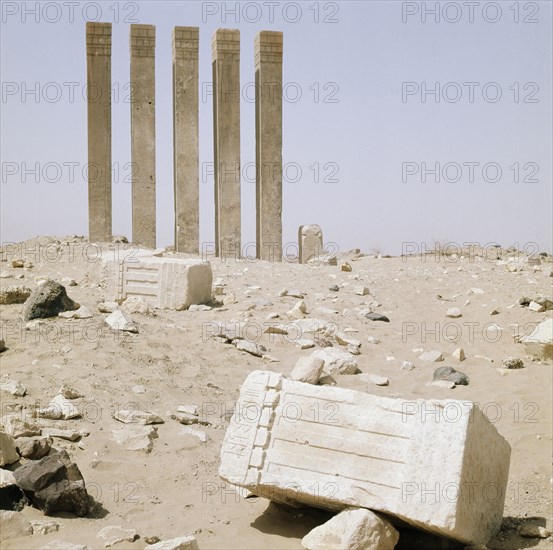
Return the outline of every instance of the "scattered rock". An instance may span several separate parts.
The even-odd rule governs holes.
[[[78,466],[71,461],[65,450],[56,453],[36,461],[32,460],[27,462],[14,472],[16,483],[30,501],[47,515],[63,511],[74,513],[79,516],[84,516],[88,514],[90,507],[90,500],[86,490],[85,483]]]
[[[312,355],[311,356],[298,359],[289,377],[293,380],[304,382],[312,384],[317,384],[324,368],[324,360],[319,357]]]
[[[146,550],[199,550],[197,542],[194,536],[190,535],[176,538],[170,540],[162,541],[146,546]]]
[[[521,536],[527,538],[541,538],[545,539],[551,536],[551,531],[542,526],[530,524],[524,524],[519,527],[517,532]]]
[[[0,391],[8,393],[14,396],[21,397],[25,396],[27,391],[24,385],[23,385],[18,382],[12,380],[8,380],[8,381],[0,383]]]
[[[73,279],[69,277],[63,277],[61,280],[61,284],[65,286],[77,286],[77,282]]]
[[[314,347],[315,347],[315,343],[313,340],[307,339],[297,339],[295,343],[299,348],[303,350],[306,349],[310,349]]]
[[[25,421],[17,413],[3,416],[1,422],[5,432],[14,438],[23,437],[29,437],[41,434],[41,428],[36,424]]]
[[[464,361],[466,358],[465,352],[464,352],[463,348],[458,348],[452,353],[452,357],[456,359],[460,362]]]
[[[338,292],[340,289],[340,287],[336,284],[329,287],[329,291],[334,292]]]
[[[64,383],[60,388],[58,391],[58,394],[63,396],[66,399],[75,399],[83,397],[78,391],[68,385]]]
[[[382,341],[378,338],[373,336],[368,336],[367,339],[368,342],[372,344],[378,344]]]
[[[107,302],[102,302],[97,305],[97,308],[99,312],[104,313],[112,313],[119,308],[118,303],[113,301],[109,301]]]
[[[547,359],[553,359],[553,318],[547,318],[538,325],[530,335],[522,337],[521,341],[525,346],[526,351],[530,354]]]
[[[426,352],[422,353],[419,357],[420,360],[425,361],[432,362],[436,362],[443,361],[444,359],[442,353],[436,350]]]
[[[153,439],[158,438],[157,428],[150,426],[144,426],[132,424],[116,429],[112,429],[113,439],[119,444],[124,445],[127,450],[134,451],[144,451],[147,453],[151,452],[153,445]]]
[[[12,260],[11,264],[13,268],[23,268],[25,263],[23,260],[19,259],[15,260]]]
[[[324,371],[328,374],[333,375],[335,374],[350,375],[356,374],[359,370],[357,360],[350,353],[334,348],[326,348],[315,351],[311,356],[311,357],[322,359],[324,363]]]
[[[89,550],[87,546],[79,544],[76,544],[58,540],[57,539],[52,541],[43,547],[43,550]]]
[[[222,301],[224,305],[230,305],[236,303],[236,299],[235,295],[231,293],[232,294],[225,295],[225,296]]]
[[[82,437],[82,433],[74,430],[66,429],[62,429],[50,427],[47,427],[42,430],[42,435],[50,437],[55,437],[66,440],[71,441],[75,441]]]
[[[433,376],[433,382],[437,381],[442,380],[455,383],[455,385],[469,385],[469,379],[467,375],[451,367],[443,366],[445,367],[440,367],[435,370]]]
[[[375,321],[390,322],[389,318],[387,316],[374,312],[370,312],[364,315],[368,320]]]
[[[33,529],[33,535],[46,535],[54,532],[58,532],[62,524],[55,521],[30,521]]]
[[[364,296],[369,294],[370,292],[368,287],[363,286],[359,286],[354,289],[354,293],[357,295]]]
[[[67,296],[65,288],[60,284],[52,280],[48,280],[34,290],[26,301],[23,316],[23,321],[29,321],[33,319],[53,317],[57,316],[61,312],[79,309],[79,305]]]
[[[3,540],[31,535],[33,534],[33,529],[31,524],[21,512],[1,509],[0,513],[1,535]]]
[[[112,329],[117,330],[125,331],[133,333],[138,333],[138,328],[136,324],[132,321],[131,317],[120,309],[117,309],[110,314],[106,317],[105,321]]]
[[[253,355],[257,357],[263,357],[267,350],[264,346],[255,342],[250,341],[246,340],[237,340],[233,342],[236,346],[236,349],[240,351],[244,351]]]
[[[121,307],[124,311],[130,314],[141,314],[145,315],[150,314],[152,310],[146,301],[142,297],[136,296],[129,296],[123,303]]]
[[[522,359],[509,356],[509,357],[504,358],[502,362],[505,368],[508,369],[517,369],[524,368],[524,363]]]
[[[130,424],[138,424],[142,425],[159,424],[164,423],[164,420],[159,416],[153,413],[143,411],[126,409],[121,409],[112,414],[113,418],[123,423]]]
[[[307,308],[305,303],[303,300],[299,300],[294,306],[291,310],[286,313],[287,317],[291,319],[301,319],[307,312]]]
[[[33,460],[39,460],[48,454],[52,445],[52,438],[45,436],[38,436],[34,437],[21,437],[15,440],[15,445],[20,455],[25,458]]]
[[[410,361],[404,360],[402,365],[401,369],[404,370],[410,371],[415,369],[415,367],[414,363]]]
[[[534,301],[531,301],[529,305],[528,304],[528,309],[535,312],[541,312],[545,311],[545,306]]]
[[[13,438],[4,432],[0,432],[0,467],[14,463],[19,461],[19,455],[17,452],[15,444]]]
[[[179,435],[192,436],[198,440],[202,443],[207,443],[208,437],[206,433],[200,430],[197,430],[189,426],[185,426],[179,431]]]
[[[77,310],[71,311],[67,311],[59,313],[58,316],[63,318],[70,319],[87,319],[93,317],[93,314],[89,307],[84,306],[80,306]]]
[[[377,375],[371,374],[367,374],[363,373],[365,374],[360,374],[359,377],[360,378],[364,381],[369,382],[375,385],[380,386],[388,386],[389,384],[389,379],[385,377]]]
[[[78,408],[61,394],[59,394],[53,398],[46,408],[39,408],[34,411],[35,415],[42,418],[57,420],[61,419],[66,420],[75,418],[80,416],[80,412]]]
[[[271,325],[267,327],[264,331],[264,333],[271,334],[276,334],[287,335],[289,330],[285,329],[286,325],[282,324],[274,324],[276,325]]]
[[[455,308],[449,308],[446,313],[446,317],[453,318],[458,318],[462,317],[462,313],[459,308],[453,307]]]
[[[500,314],[500,311],[499,310],[494,308],[490,313],[491,316]]]
[[[435,380],[437,381],[433,381],[429,384],[426,385],[428,385],[445,388],[448,389],[454,389],[456,385],[455,383],[450,381],[444,380]]]
[[[0,289],[0,304],[4,305],[15,304],[19,304],[23,303],[28,299],[31,294],[31,289],[28,287],[20,285],[16,286],[8,286]]]
[[[399,533],[390,523],[368,509],[360,508],[346,508],[328,521],[309,532],[301,541],[303,548],[310,550],[328,550],[332,549],[353,550],[393,550],[399,539]]]
[[[104,547],[107,548],[112,546],[121,542],[133,542],[139,537],[135,529],[126,529],[121,526],[108,526],[101,529],[97,534],[97,538],[101,539],[104,543]]]
[[[352,270],[352,268],[350,264],[346,262],[344,263],[342,263],[340,267],[341,271],[346,272],[351,272]]]

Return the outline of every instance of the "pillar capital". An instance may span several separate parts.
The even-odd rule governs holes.
[[[283,46],[283,33],[278,31],[261,31],[256,34],[254,41],[255,69],[257,69],[261,63],[278,63],[282,64]]]
[[[111,23],[87,22],[86,25],[86,43],[87,55],[98,55],[111,56],[112,31],[112,27]]]
[[[199,27],[184,27],[175,27],[173,31],[172,44],[172,49],[173,61],[180,59],[186,59],[197,60],[199,51]]]
[[[132,56],[145,57],[155,57],[155,39],[156,33],[154,25],[140,24],[131,24],[130,33],[130,52]]]
[[[212,57],[213,61],[222,61],[226,60],[235,61],[239,61],[240,57],[240,31],[237,29],[217,29],[212,37]]]

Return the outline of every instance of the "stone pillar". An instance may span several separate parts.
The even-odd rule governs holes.
[[[111,23],[86,22],[87,69],[88,152],[89,175],[88,180],[88,204],[89,240],[93,242],[102,242],[111,241],[112,233],[112,202],[111,153]]]
[[[131,61],[130,66],[131,88],[131,151],[133,175],[132,182],[132,242],[150,248],[156,248],[156,183],[155,160],[155,26],[132,23],[130,33],[130,45]]]
[[[198,92],[199,82],[198,71],[199,27],[175,27],[173,33],[173,97],[174,169],[175,251],[194,254],[199,254],[199,144]]]
[[[260,31],[254,39],[255,59],[256,107],[255,111],[256,121],[256,224],[257,258],[269,261],[282,261],[282,69],[283,33],[274,31]]]
[[[240,30],[228,29],[217,29],[212,38],[212,53],[214,116],[214,169],[215,191],[215,254],[221,258],[240,257],[241,228],[240,183],[240,82],[239,72],[240,52]]]

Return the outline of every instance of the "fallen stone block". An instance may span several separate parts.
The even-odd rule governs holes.
[[[6,380],[8,381],[0,383],[0,391],[8,393],[14,396],[19,397],[25,396],[27,390],[26,390],[25,386],[20,383],[16,381],[10,380]]]
[[[79,304],[75,303],[72,299],[68,297],[65,288],[55,281],[49,280],[35,288],[25,303],[23,314],[23,320],[28,321],[38,318],[56,317],[61,312],[79,309]]]
[[[139,333],[138,328],[129,315],[120,309],[119,308],[106,317],[105,322],[114,330],[118,330],[125,331],[133,333]]]
[[[317,384],[322,373],[324,365],[323,359],[312,356],[299,358],[289,376],[293,380],[313,384]]]
[[[315,528],[304,537],[301,542],[303,547],[308,550],[329,550],[333,549],[348,550],[393,550],[399,539],[399,532],[387,521],[371,511],[363,508],[347,508],[322,525]]]
[[[10,436],[4,432],[0,432],[0,467],[11,464],[19,460],[19,456],[16,450],[14,439]]]
[[[121,526],[108,526],[101,529],[97,534],[98,538],[103,541],[105,549],[121,542],[133,542],[139,537],[135,529],[124,528]]]
[[[42,436],[36,437],[21,437],[15,440],[16,447],[20,455],[25,458],[35,460],[39,460],[48,454],[51,448],[52,444],[51,438]]]
[[[139,424],[144,425],[164,423],[164,420],[159,416],[153,413],[131,409],[122,409],[116,411],[112,414],[113,418],[123,423],[130,424]]]
[[[150,426],[143,426],[134,424],[130,424],[118,429],[112,429],[113,439],[119,444],[124,445],[127,450],[134,451],[144,451],[148,454],[153,448],[153,439],[158,438],[157,428]]]
[[[326,373],[332,375],[336,374],[349,375],[357,373],[359,369],[357,361],[353,355],[348,352],[338,349],[329,347],[313,352],[311,356],[322,360],[325,363],[323,368]]]
[[[18,486],[35,506],[43,511],[45,515],[51,515],[57,512],[65,511],[73,513],[79,516],[84,516],[88,514],[90,507],[90,499],[86,489],[84,480],[77,465],[71,461],[66,451],[64,450],[38,460],[30,460],[13,473]]]
[[[163,309],[183,310],[194,304],[203,304],[211,301],[212,283],[212,272],[210,263],[202,260],[160,257],[140,255],[116,261],[107,254],[104,258],[102,264],[102,277],[106,285],[106,301],[116,301],[120,303],[131,297],[140,297],[151,307]]]
[[[224,480],[247,489],[256,495],[287,503],[298,502],[317,507],[338,510],[353,506],[367,508],[395,516],[418,528],[468,544],[486,543],[500,529],[509,470],[510,446],[474,403],[451,400],[422,400],[410,401],[382,397],[337,387],[315,386],[286,379],[282,374],[254,370],[245,380],[221,450],[220,475]]]
[[[54,532],[58,532],[60,528],[64,525],[55,521],[30,521],[33,529],[33,535],[46,535]]]

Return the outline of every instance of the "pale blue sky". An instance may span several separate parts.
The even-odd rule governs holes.
[[[282,2],[275,6],[272,23],[268,2],[243,2],[238,15],[222,12],[234,9],[235,2],[119,2],[118,13],[114,2],[81,2],[72,15],[68,3],[41,2],[39,12],[32,14],[36,2],[2,2],[1,47],[2,113],[1,241],[5,242],[43,235],[87,234],[87,185],[81,173],[87,162],[85,17],[113,22],[112,83],[120,92],[112,104],[113,154],[118,180],[113,183],[114,233],[131,236],[131,197],[126,164],[130,162],[130,106],[126,99],[129,76],[129,22],[155,24],[157,29],[156,74],[157,200],[158,247],[173,243],[173,201],[171,36],[173,25],[200,26],[200,95],[211,80],[211,34],[220,27],[241,29],[241,79],[244,92],[241,107],[242,166],[255,161],[254,103],[248,100],[254,78],[253,38],[260,29],[284,31],[283,77],[286,85],[283,115],[283,152],[288,180],[284,182],[283,221],[284,242],[296,242],[298,225],[313,223],[321,225],[326,241],[336,242],[341,249],[379,245],[386,253],[401,254],[402,242],[430,243],[435,239],[461,242],[538,243],[541,250],[552,250],[552,2],[480,2],[471,14],[463,2],[441,2],[440,22],[427,12],[436,2],[356,1],[346,2]],[[255,241],[255,186],[250,169],[242,180],[242,242]],[[213,180],[200,176],[200,240],[211,243],[214,233]],[[200,102],[200,162],[212,163],[212,97]],[[459,181],[421,181],[421,164],[455,163],[462,168]],[[421,87],[434,88],[437,81],[450,101],[427,94],[423,103]],[[23,162],[30,171],[39,163],[39,183],[31,172],[23,183]],[[486,179],[494,179],[497,164],[503,172],[496,183],[483,179],[482,166],[488,163]],[[451,164],[445,178],[455,179],[455,165]],[[474,162],[474,182],[469,181],[469,164]],[[403,174],[406,162],[415,175]],[[319,167],[319,182],[315,181],[315,162]],[[301,176],[296,182],[296,167],[301,166]],[[72,183],[70,165],[76,166]],[[293,102],[299,89],[302,98]],[[493,101],[498,89],[502,98]]]

